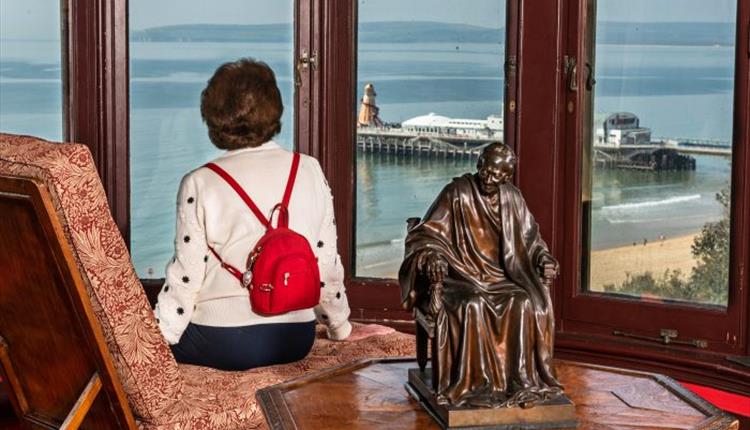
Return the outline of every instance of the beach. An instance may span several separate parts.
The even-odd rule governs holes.
[[[697,233],[672,238],[658,239],[649,241],[644,245],[642,241],[629,245],[594,251],[591,254],[591,276],[590,289],[594,291],[602,291],[605,284],[620,284],[627,279],[627,273],[642,273],[648,271],[652,272],[655,278],[660,277],[666,269],[672,270],[677,269],[681,270],[684,277],[688,277],[696,262],[691,253],[691,246]]]

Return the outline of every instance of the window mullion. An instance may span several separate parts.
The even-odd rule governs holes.
[[[91,151],[102,181],[114,219],[127,244],[130,236],[128,139],[129,135],[129,90],[127,2],[112,0],[93,2],[79,2],[71,0],[63,0],[63,10],[67,12],[67,51],[64,57],[66,75],[70,77],[64,99],[66,139],[87,145]]]

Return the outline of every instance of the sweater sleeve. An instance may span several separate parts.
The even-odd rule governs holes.
[[[352,326],[348,320],[350,311],[344,285],[344,270],[337,249],[337,238],[332,195],[322,171],[316,161],[316,165],[320,178],[320,194],[324,200],[325,214],[319,232],[318,240],[314,248],[318,261],[322,287],[320,303],[314,310],[318,322],[327,326],[327,336],[333,340],[345,340],[351,332]]]
[[[191,319],[197,294],[200,289],[204,279],[208,250],[200,202],[200,196],[193,177],[189,173],[182,180],[178,194],[177,205],[175,248],[174,258],[166,265],[166,277],[164,285],[158,296],[158,300],[155,310],[155,314],[161,330],[169,344],[177,344]]]

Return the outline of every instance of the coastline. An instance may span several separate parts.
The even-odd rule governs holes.
[[[646,245],[639,241],[634,245],[623,245],[592,251],[590,260],[591,274],[590,291],[603,291],[604,284],[620,284],[627,279],[627,273],[641,273],[649,271],[656,277],[660,277],[667,269],[671,270],[678,269],[682,271],[683,277],[689,277],[696,262],[691,253],[691,246],[695,237],[700,232],[657,240],[648,241]],[[358,276],[385,278],[397,278],[397,269],[400,264],[400,258],[403,254],[403,242],[385,242],[366,250],[373,254],[359,260],[360,268]],[[400,257],[394,259],[396,255]]]
[[[641,242],[634,244],[593,251],[590,260],[590,291],[603,291],[603,286],[607,284],[620,284],[627,279],[627,273],[641,273],[649,271],[656,277],[660,277],[667,269],[672,270],[677,269],[681,270],[683,277],[688,277],[697,262],[691,252],[691,246],[697,233],[659,240],[650,241],[645,245]]]

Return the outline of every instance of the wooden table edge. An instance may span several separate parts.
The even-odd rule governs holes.
[[[325,369],[320,369],[312,373],[257,390],[256,397],[270,430],[289,430],[298,428],[284,397],[282,394],[304,384],[354,371],[373,364],[414,362],[416,367],[416,357],[373,357],[356,360]],[[563,363],[591,369],[643,377],[652,380],[674,394],[682,400],[708,416],[695,430],[722,430],[726,429],[735,430],[739,428],[739,421],[732,415],[721,410],[685,387],[671,377],[655,373],[563,360],[556,360],[557,363]]]

